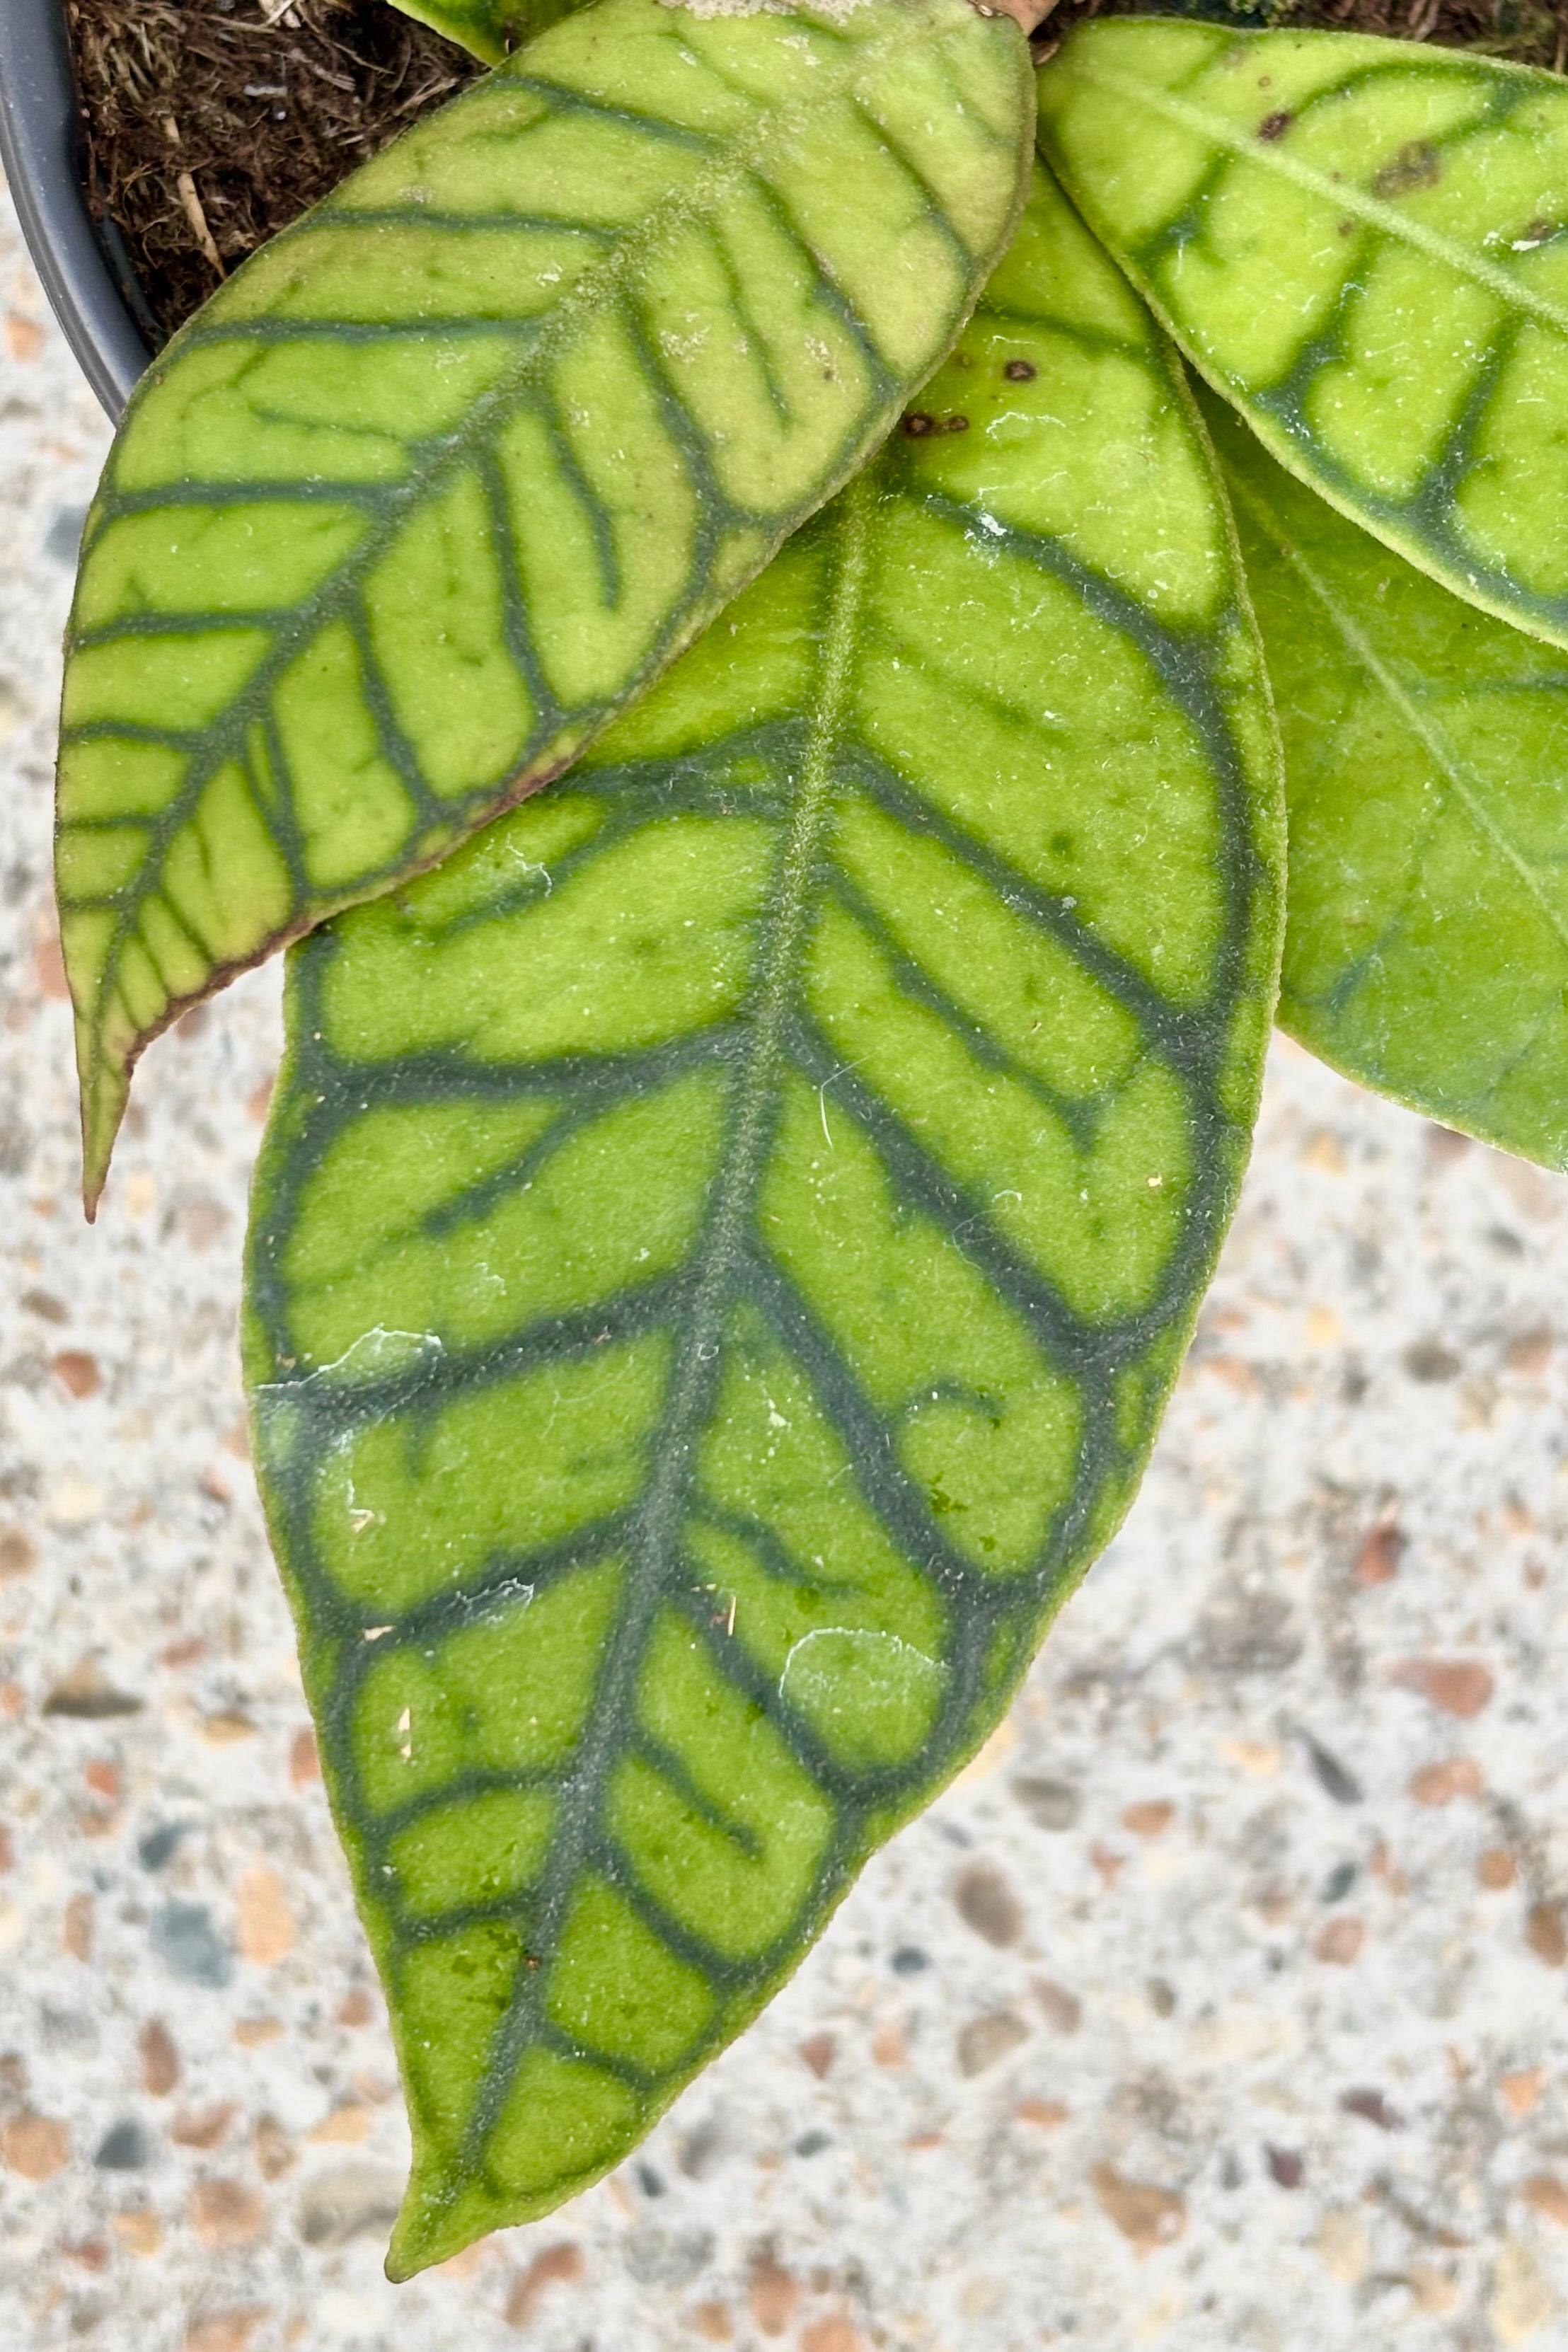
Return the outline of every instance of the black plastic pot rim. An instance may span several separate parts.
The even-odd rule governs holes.
[[[116,422],[153,354],[126,297],[134,281],[123,255],[118,277],[104,239],[91,219],[79,166],[79,134],[62,0],[0,0],[0,155],[26,244],[49,304],[97,396]]]

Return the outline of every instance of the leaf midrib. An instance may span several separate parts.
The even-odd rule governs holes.
[[[561,1816],[530,1912],[542,1967],[521,1969],[455,2168],[462,2183],[475,2178],[523,2055],[543,2016],[560,1933],[598,1825],[609,1777],[622,1752],[614,1733],[658,1611],[669,1594],[670,1540],[678,1527],[701,1419],[712,1394],[725,1322],[771,1136],[790,1014],[809,929],[814,875],[835,782],[835,756],[845,731],[859,616],[866,596],[874,488],[862,476],[841,497],[836,509],[836,569],[821,641],[819,686],[812,707],[795,804],[780,852],[777,908],[759,955],[755,1006],[737,1083],[734,1112],[699,1255],[702,1266],[679,1342],[664,1417],[652,1443],[652,1472],[628,1551],[626,1598],[601,1666],[577,1750],[584,1769],[563,1791]]]
[[[1492,293],[1507,306],[1568,337],[1568,310],[1529,289],[1501,268],[1350,182],[1338,181],[1271,142],[1259,144],[1255,133],[1134,74],[1078,58],[1073,67],[1081,79],[1147,107],[1151,110],[1245,159],[1254,167],[1291,182],[1297,187],[1392,238],[1406,244]]]
[[[1367,633],[1342,604],[1330,583],[1312,566],[1259,493],[1227,466],[1226,480],[1237,503],[1297,574],[1324,612],[1350,656],[1381,692],[1408,730],[1428,753],[1447,788],[1463,809],[1476,832],[1510,866],[1563,948],[1568,952],[1568,920],[1545,893],[1533,867],[1496,821],[1444,730],[1419,707],[1376,649]]]

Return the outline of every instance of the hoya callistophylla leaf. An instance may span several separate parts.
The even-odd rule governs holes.
[[[862,461],[952,341],[1024,200],[1034,95],[1021,33],[957,0],[868,0],[836,18],[808,10],[704,21],[651,0],[608,0],[561,23],[363,169],[234,278],[154,365],[118,437],[90,521],[68,645],[57,864],[65,957],[77,1007],[89,1213],[100,1187],[136,1054],[181,1007],[325,916],[430,864],[475,826],[562,769]]]
[[[521,41],[570,14],[582,0],[392,0],[403,12],[463,46],[486,63],[497,64]]]
[[[1234,414],[1209,401],[1209,420],[1228,484],[1264,642],[1284,746],[1289,837],[1287,932],[1279,1023],[1344,1074],[1458,1129],[1558,1169],[1568,1168],[1568,814],[1563,799],[1568,656],[1459,601],[1345,520],[1278,467]]]
[[[581,766],[417,884],[324,929],[291,959],[287,1057],[255,1192],[247,1344],[260,1472],[338,1815],[396,2026],[416,2144],[394,2276],[553,2204],[614,2162],[794,1967],[872,1847],[936,1790],[999,1717],[1054,1609],[1126,1508],[1210,1270],[1246,1155],[1272,1002],[1280,909],[1279,777],[1260,660],[1196,415],[1146,314],[1041,175],[1021,233],[958,350],[892,444]]]
[[[1337,33],[1242,33],[1188,23],[1122,19],[1076,31],[1040,78],[1041,142],[1088,218],[1213,385],[1237,405],[1276,457],[1347,515],[1467,599],[1552,642],[1568,644],[1568,444],[1556,423],[1568,401],[1568,88],[1559,77],[1478,56]]]

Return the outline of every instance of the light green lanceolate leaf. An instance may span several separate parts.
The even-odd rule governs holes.
[[[489,64],[498,63],[518,44],[574,11],[584,0],[391,0],[402,12],[452,39]]]
[[[1344,1074],[1448,1124],[1559,1169],[1568,1168],[1568,812],[1563,791],[1568,736],[1568,656],[1459,601],[1341,517],[1278,466],[1237,416],[1211,398],[1205,404],[1231,495],[1283,735],[1289,835],[1287,937],[1278,1019],[1288,1031]]]
[[[652,0],[607,0],[559,24],[373,161],[237,274],[154,365],[121,425],[89,526],[68,651],[57,869],[66,961],[78,1012],[88,1204],[96,1200],[138,1051],[184,1005],[321,919],[432,863],[478,824],[563,768],[863,460],[952,341],[1024,200],[1034,95],[1021,33],[957,0],[867,0],[838,18],[811,10],[705,20]]]
[[[1347,515],[1467,599],[1550,641],[1568,644],[1568,439],[1558,422],[1568,404],[1568,85],[1558,76],[1466,53],[1339,33],[1243,33],[1190,23],[1123,19],[1079,29],[1040,77],[1041,143],[1089,220],[1212,384],[1240,408],[1274,455]]]
[[[247,1340],[259,1470],[337,1811],[398,2033],[416,2152],[391,2267],[403,2276],[489,2228],[543,2211],[615,2162],[794,1967],[870,1850],[942,1784],[999,1717],[1053,1611],[1127,1507],[1208,1276],[1245,1160],[1274,994],[1283,814],[1261,660],[1201,430],[1167,346],[1042,174],[1016,244],[907,427],[576,771],[416,885],[337,920],[290,957],[288,1050],[254,1196]]]

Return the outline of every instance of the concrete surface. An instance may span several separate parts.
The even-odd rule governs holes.
[[[49,748],[73,542],[107,436],[42,305],[7,215],[0,235],[0,2342],[32,2352],[501,2351],[648,2352],[719,2343],[803,2352],[1020,2352],[1038,2345],[1284,2352],[1562,2344],[1568,2323],[1568,1843],[1558,1818],[1568,1754],[1564,1404],[1568,1400],[1568,1189],[1366,1098],[1280,1045],[1246,1201],[1149,1482],[1130,1527],[1071,1606],[1007,1727],[963,1784],[879,1860],[791,1989],[615,2178],[559,2214],[395,2292],[378,2272],[405,2145],[383,2015],[348,1900],[240,1436],[235,1328],[245,1188],[277,1039],[276,977],[249,980],[152,1053],[100,1226],[79,1222],[68,1024],[48,903]]]

